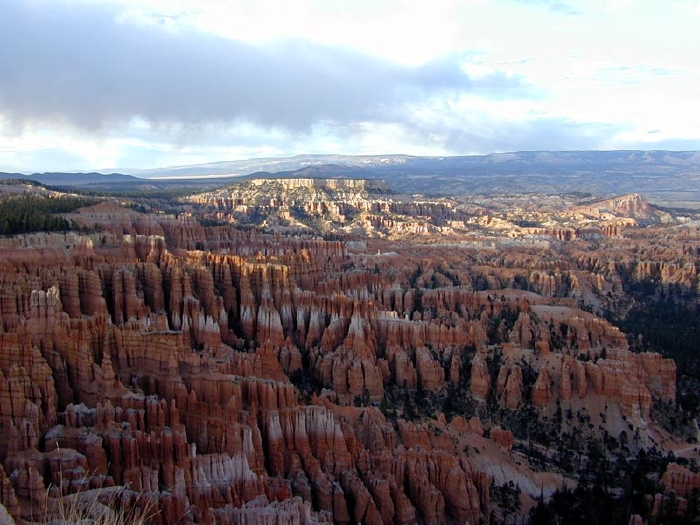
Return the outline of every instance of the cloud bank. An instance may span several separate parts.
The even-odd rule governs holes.
[[[262,126],[307,129],[315,122],[325,121],[341,125],[364,120],[394,118],[398,107],[440,93],[475,91],[498,93],[522,88],[518,80],[499,74],[473,80],[462,71],[458,56],[445,57],[411,68],[347,49],[294,40],[261,45],[232,40],[193,29],[120,22],[116,12],[102,6],[58,3],[35,5],[15,2],[3,7],[4,16],[0,18],[0,48],[7,50],[0,64],[0,109],[16,126],[35,122],[74,126],[92,131],[138,118],[156,125],[198,125],[246,120]]]

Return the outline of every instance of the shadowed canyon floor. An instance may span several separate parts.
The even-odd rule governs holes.
[[[697,405],[692,380],[698,356],[683,361],[649,335],[619,329],[654,299],[671,311],[697,312],[700,229],[692,214],[657,209],[635,194],[606,200],[580,195],[546,196],[522,195],[430,199],[396,194],[380,181],[262,179],[173,202],[172,214],[142,213],[109,200],[65,215],[77,231],[0,237],[0,500],[15,522],[43,522],[59,496],[124,485],[119,505],[155,509],[153,523],[292,524],[524,523],[537,520],[548,501],[597,494],[614,509],[610,523],[638,523],[691,516],[698,503]]]

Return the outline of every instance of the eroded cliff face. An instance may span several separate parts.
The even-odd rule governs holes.
[[[675,401],[675,363],[654,353],[632,353],[625,335],[610,323],[578,308],[577,293],[615,289],[607,266],[591,260],[572,268],[565,261],[554,271],[527,268],[527,252],[521,264],[493,264],[455,252],[455,265],[440,251],[425,248],[434,259],[409,250],[351,252],[343,242],[261,235],[224,226],[204,228],[193,217],[148,217],[105,207],[88,212],[85,219],[105,226],[101,233],[83,236],[4,240],[0,279],[0,500],[16,520],[37,521],[56,494],[77,492],[85,487],[129,486],[134,502],[142,491],[160,511],[154,522],[241,523],[473,523],[490,518],[489,485],[510,469],[522,477],[524,489],[536,497],[544,486],[534,470],[517,466],[509,455],[517,438],[490,415],[485,421],[429,404],[447,393],[487,414],[497,409],[513,413],[530,406],[551,417],[559,406],[611,414],[599,423],[612,432],[625,422],[647,440],[652,400]],[[404,393],[407,400],[419,396],[423,405],[395,402]],[[488,466],[485,456],[505,466],[498,471]],[[531,291],[512,289],[523,281]],[[550,492],[559,482],[547,481]]]
[[[441,234],[442,227],[453,220],[458,227],[463,225],[465,214],[457,210],[454,202],[444,199],[416,199],[409,195],[402,195],[393,191],[382,180],[336,178],[297,178],[293,179],[250,179],[226,188],[196,195],[187,199],[201,212],[214,220],[242,223],[265,223],[266,228],[277,233],[303,232],[352,234],[373,237],[421,234]]]

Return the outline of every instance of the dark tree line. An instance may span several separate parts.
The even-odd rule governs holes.
[[[676,284],[664,286],[647,281],[625,283],[625,291],[635,299],[635,304],[622,319],[608,316],[620,329],[629,334],[632,349],[639,351],[652,350],[675,360],[677,367],[677,404],[685,413],[686,419],[700,416],[700,326],[698,322],[700,315],[700,296],[696,291],[685,289]]]
[[[72,212],[81,207],[93,204],[90,200],[74,197],[55,198],[32,195],[11,196],[0,200],[0,234],[5,235],[43,231],[65,231],[71,228],[70,223],[58,214]]]

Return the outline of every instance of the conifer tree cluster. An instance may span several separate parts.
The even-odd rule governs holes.
[[[41,231],[65,231],[71,228],[70,223],[59,214],[72,212],[81,207],[92,204],[88,199],[73,197],[63,197],[57,198],[33,195],[19,195],[0,199],[0,234],[8,235]]]

